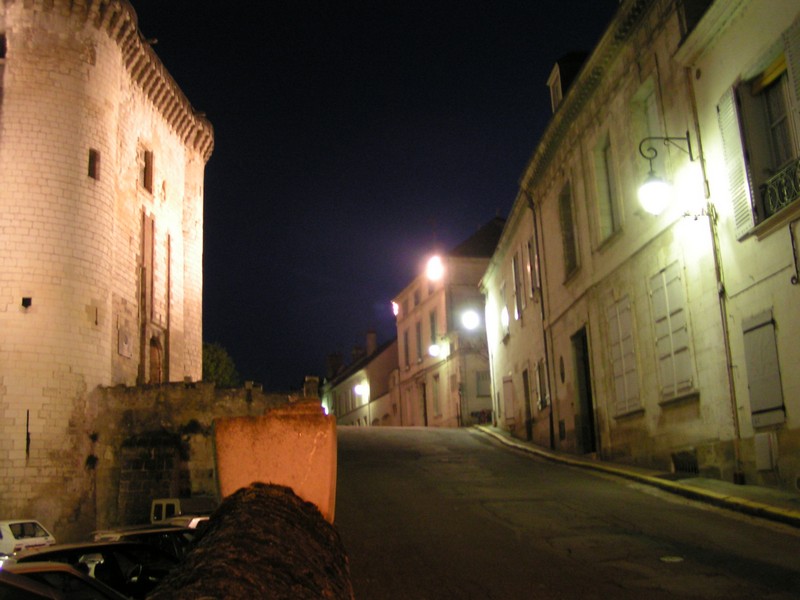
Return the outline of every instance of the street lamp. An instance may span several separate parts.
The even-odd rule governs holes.
[[[426,267],[426,275],[429,280],[434,281],[440,280],[444,274],[444,265],[440,256],[434,254],[428,261]]]
[[[658,155],[657,149],[651,144],[654,140],[663,141],[665,146],[672,145],[689,155],[690,162],[694,160],[689,132],[687,129],[685,137],[666,137],[652,136],[643,138],[639,144],[639,152],[643,158],[649,161],[649,172],[645,181],[638,189],[638,200],[646,212],[657,216],[668,206],[671,190],[671,186],[667,181],[657,175],[653,168],[653,161]]]
[[[461,322],[463,326],[466,330],[472,331],[478,328],[480,324],[480,317],[477,311],[472,309],[468,309],[463,312],[461,316]]]

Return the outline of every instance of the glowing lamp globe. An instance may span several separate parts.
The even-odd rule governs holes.
[[[428,261],[426,267],[426,275],[429,280],[433,281],[437,281],[441,279],[444,273],[444,266],[440,256],[433,256]]]
[[[638,199],[643,209],[647,212],[653,215],[660,215],[666,208],[670,199],[671,188],[668,183],[651,172],[645,181],[640,187],[638,191]]]
[[[467,310],[462,314],[461,321],[465,329],[469,330],[473,330],[477,329],[480,324],[480,317],[476,311],[472,310]]]

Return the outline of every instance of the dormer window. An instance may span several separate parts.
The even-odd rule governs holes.
[[[548,79],[547,84],[550,90],[551,107],[554,114],[560,105],[565,94],[579,73],[583,64],[587,57],[587,53],[583,52],[572,52],[561,57],[554,66]]]
[[[547,83],[550,90],[551,108],[553,113],[555,113],[563,97],[562,91],[560,70],[558,64],[556,64],[551,73]]]

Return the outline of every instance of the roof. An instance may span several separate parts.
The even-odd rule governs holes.
[[[447,255],[451,257],[486,258],[490,258],[494,253],[503,230],[506,220],[500,217],[496,217],[484,225],[474,234],[451,250]]]
[[[376,359],[393,344],[397,342],[397,337],[395,336],[376,347],[375,351],[369,354],[362,356],[352,363],[341,368],[338,372],[334,374],[330,380],[326,381],[324,385],[331,388],[334,387]]]

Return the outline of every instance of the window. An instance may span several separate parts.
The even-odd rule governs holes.
[[[610,136],[606,135],[596,150],[594,159],[598,204],[598,224],[600,241],[604,241],[619,229],[619,218],[617,204],[617,187]]]
[[[151,193],[153,192],[153,165],[154,159],[152,151],[142,148],[139,153],[139,185],[146,190]]]
[[[419,305],[421,300],[421,294],[419,289],[416,289],[413,294],[413,302],[415,307]]]
[[[440,384],[440,377],[438,373],[433,376],[432,397],[434,415],[439,416],[441,415],[440,396],[440,392],[439,388]]]
[[[661,387],[661,395],[663,399],[669,399],[692,391],[693,385],[685,295],[679,262],[675,262],[651,278],[649,283],[654,323],[656,350]]]
[[[6,53],[6,38],[4,34],[0,34],[0,91],[2,88],[4,68]],[[2,97],[0,93],[0,101]]]
[[[611,303],[606,312],[609,338],[609,357],[611,361],[614,384],[615,398],[615,414],[619,415],[629,413],[640,408],[639,382],[638,378],[633,334],[634,328],[631,307],[628,295]]]
[[[416,340],[417,358],[418,362],[422,360],[424,356],[423,352],[422,329],[422,325],[421,321],[416,321]]]
[[[568,181],[562,189],[558,198],[560,222],[562,237],[565,278],[567,278],[577,270],[578,266],[578,254],[577,239],[573,214],[572,196],[570,183]]]
[[[523,293],[522,272],[520,266],[520,257],[519,252],[516,252],[513,257],[512,262],[512,273],[514,289],[514,316],[515,320],[520,320],[522,311],[525,306],[525,297]]]
[[[560,69],[556,64],[551,73],[547,83],[550,91],[551,107],[552,112],[554,113],[560,104],[563,97],[562,90]]]
[[[430,329],[430,338],[431,344],[438,344],[437,325],[437,315],[436,310],[432,310],[429,315]]]
[[[500,286],[500,303],[499,301],[500,308],[500,317],[501,331],[504,337],[509,336],[509,323],[510,325],[509,312],[507,307],[506,294],[506,283],[502,282]]]
[[[409,331],[405,330],[403,333],[403,343],[404,365],[407,369],[410,364],[409,336]]]
[[[721,98],[717,108],[732,201],[737,237],[743,237],[756,225],[779,213],[800,198],[800,184],[795,175],[800,166],[800,123],[795,122],[793,116],[800,107],[799,90],[792,87],[790,71],[800,73],[800,22],[796,22],[785,34],[777,49],[760,60],[753,73],[732,88]]]
[[[100,157],[99,151],[95,149],[89,149],[87,173],[90,178],[97,180],[99,179],[99,175]]]
[[[785,422],[785,414],[780,371],[775,334],[775,324],[771,310],[744,320],[743,324],[744,344],[752,422],[755,427],[774,425]]]
[[[480,397],[489,397],[491,393],[491,385],[490,374],[488,370],[484,371],[476,371],[476,395]]]
[[[527,242],[528,262],[528,269],[530,286],[529,289],[529,295],[532,299],[537,290],[541,287],[539,259],[534,239],[532,238]]]

